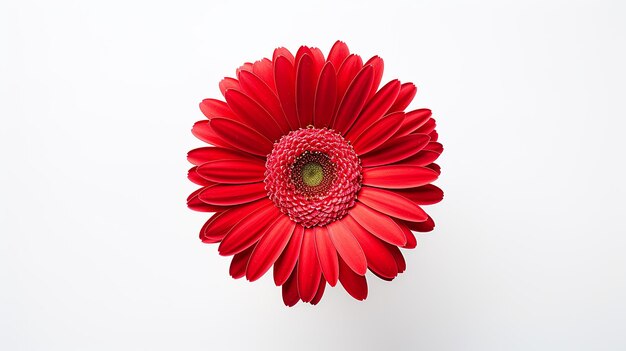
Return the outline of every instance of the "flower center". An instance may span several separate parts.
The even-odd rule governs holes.
[[[323,178],[323,169],[321,165],[314,162],[312,162],[307,164],[303,167],[301,175],[304,183],[308,186],[313,187],[318,186],[322,182]]]
[[[266,162],[265,182],[269,197],[279,209],[294,221],[306,227],[320,226],[328,224],[344,217],[355,202],[357,193],[361,186],[361,164],[351,145],[336,132],[328,129],[304,128],[289,133],[276,142]]]

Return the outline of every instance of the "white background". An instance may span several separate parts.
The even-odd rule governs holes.
[[[626,13],[623,1],[492,1],[488,2],[376,1],[309,3],[256,1],[246,4],[222,1],[173,2],[143,1],[1,1],[0,12],[0,350],[620,350],[626,349],[626,306],[625,143]],[[443,203],[427,208],[438,224],[433,233],[419,236],[420,247],[405,253],[409,269],[391,284],[370,277],[368,300],[357,303],[340,288],[328,289],[320,305],[285,308],[270,275],[253,284],[228,277],[229,260],[198,240],[197,233],[208,215],[187,210],[184,198],[195,188],[186,178],[186,151],[202,145],[189,134],[194,121],[204,119],[197,106],[202,97],[219,97],[218,81],[244,62],[270,56],[275,47],[319,46],[326,53],[337,38],[366,59],[377,53],[386,60],[385,81],[396,78],[417,83],[419,94],[411,106],[432,108],[446,150],[440,161],[444,173],[437,183],[447,192]]]

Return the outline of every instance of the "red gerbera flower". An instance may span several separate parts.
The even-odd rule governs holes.
[[[214,146],[195,149],[189,152],[188,159],[195,166],[189,170],[189,179],[202,187],[189,196],[188,205],[192,210],[215,212],[202,228],[199,238],[206,243],[219,243],[220,255],[233,256],[229,273],[235,278],[245,277],[251,281],[257,280],[272,267],[275,284],[281,286],[284,303],[291,307],[300,300],[314,304],[320,301],[327,283],[333,286],[339,281],[350,295],[359,300],[367,297],[366,269],[383,279],[391,280],[405,270],[405,261],[399,248],[414,248],[418,244],[412,231],[426,232],[434,229],[434,222],[420,206],[438,203],[443,197],[443,192],[431,183],[439,177],[440,167],[434,163],[442,151],[430,109],[420,109],[404,112],[416,93],[415,85],[394,80],[379,88],[383,72],[383,60],[376,55],[364,64],[358,55],[351,54],[343,42],[337,41],[326,58],[319,49],[302,46],[294,56],[285,48],[275,49],[273,58],[245,64],[236,71],[237,79],[227,77],[218,84],[225,100],[204,99],[199,108],[208,119],[195,123],[191,132],[199,139]]]

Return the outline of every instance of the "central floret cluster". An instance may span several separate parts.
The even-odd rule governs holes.
[[[351,145],[338,132],[326,128],[320,129],[311,127],[293,131],[283,137],[275,144],[266,162],[265,182],[268,196],[280,210],[294,221],[305,227],[323,226],[344,217],[355,203],[357,193],[361,186],[361,168],[360,161]]]

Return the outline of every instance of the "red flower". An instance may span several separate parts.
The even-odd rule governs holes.
[[[202,228],[199,238],[206,243],[219,243],[220,255],[233,256],[229,273],[235,278],[245,277],[251,281],[258,279],[272,267],[275,284],[281,286],[285,305],[292,306],[300,300],[314,304],[321,300],[327,281],[332,287],[339,281],[350,295],[359,300],[367,297],[366,269],[385,280],[391,280],[406,267],[400,248],[414,248],[418,244],[412,231],[426,232],[434,229],[434,222],[420,206],[438,203],[443,197],[443,192],[431,183],[439,177],[440,167],[434,163],[442,151],[430,109],[420,109],[404,112],[416,93],[415,85],[392,80],[379,89],[383,71],[383,60],[375,55],[364,64],[358,55],[351,54],[343,42],[337,41],[326,58],[318,48],[301,47],[294,56],[284,48],[275,49],[273,58],[245,64],[236,71],[237,79],[227,77],[218,84],[226,101],[205,98],[199,108],[208,119],[195,123],[191,132],[199,139],[214,146],[195,149],[189,152],[188,159],[195,166],[189,170],[189,179],[202,187],[189,196],[188,205],[192,210],[215,212]]]

